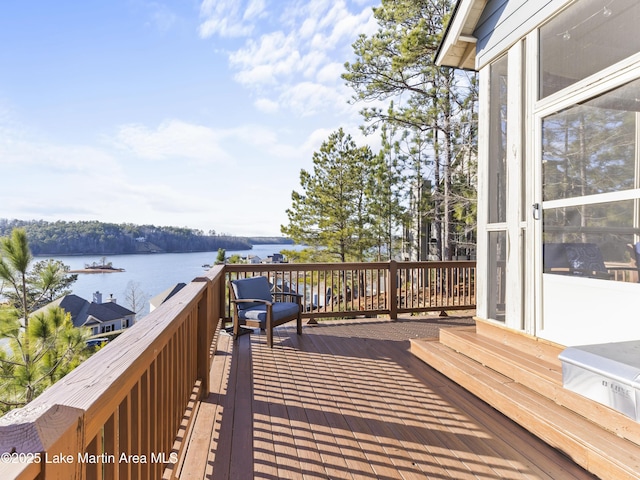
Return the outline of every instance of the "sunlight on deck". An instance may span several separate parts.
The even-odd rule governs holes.
[[[305,326],[303,336],[297,337],[294,326],[277,328],[273,350],[266,346],[265,334],[242,335],[235,347],[229,337],[221,337],[212,373],[211,389],[216,391],[200,407],[180,478],[342,479],[467,478],[507,479],[532,478],[593,478],[566,458],[411,355],[408,338],[435,337],[440,326],[468,325],[473,323],[471,317],[450,317],[422,316],[393,321],[372,319],[321,322],[318,326]]]

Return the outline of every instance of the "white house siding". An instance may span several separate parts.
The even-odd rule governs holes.
[[[543,322],[537,336],[568,346],[625,341],[640,338],[640,322],[637,317],[640,310],[640,284],[609,281],[549,274],[545,274],[543,296]]]

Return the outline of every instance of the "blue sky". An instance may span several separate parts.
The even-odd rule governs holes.
[[[280,225],[286,223],[291,191],[299,188],[299,169],[312,167],[312,154],[329,135],[341,126],[361,144],[359,106],[347,104],[353,93],[340,78],[344,62],[353,60],[352,44],[359,33],[372,34],[376,29],[371,10],[380,0],[166,0],[57,1],[39,0],[28,2],[0,2],[0,218],[59,220],[96,220],[108,222],[182,226],[239,235],[280,235]]]

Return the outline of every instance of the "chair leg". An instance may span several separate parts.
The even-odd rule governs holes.
[[[239,328],[240,330],[239,323],[239,319],[234,314],[233,325],[233,338],[236,342],[239,336]]]
[[[298,335],[302,335],[302,321],[300,313],[299,313],[296,322],[297,320],[297,333]]]
[[[265,324],[267,336],[267,344],[271,349],[273,346],[273,327],[274,329],[273,320],[272,305],[268,304],[267,309],[266,320]]]

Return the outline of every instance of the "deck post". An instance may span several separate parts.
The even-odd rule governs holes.
[[[81,478],[82,459],[77,456],[83,451],[84,417],[84,410],[61,405],[43,406],[33,409],[28,406],[12,411],[3,417],[3,423],[0,427],[0,453],[14,455],[15,463],[9,461],[0,463],[0,473],[2,478],[33,478],[29,472],[39,471],[39,478]],[[19,476],[24,471],[25,477]]]
[[[220,327],[221,320],[224,316],[225,300],[225,282],[224,265],[216,265],[209,272],[207,276],[194,278],[193,282],[206,282],[206,288],[198,302],[197,335],[197,378],[201,379],[200,398],[206,398],[209,394],[209,375],[216,346],[212,348],[212,344]]]
[[[392,320],[397,320],[398,316],[398,300],[397,295],[398,295],[397,272],[398,274],[397,262],[394,260],[390,260],[389,265],[389,272],[388,299],[389,315]]]
[[[213,327],[211,320],[215,312],[214,305],[214,284],[209,279],[200,277],[193,280],[206,283],[206,288],[198,302],[197,313],[197,371],[196,378],[201,379],[200,398],[206,398],[209,394],[209,387],[210,355]]]

